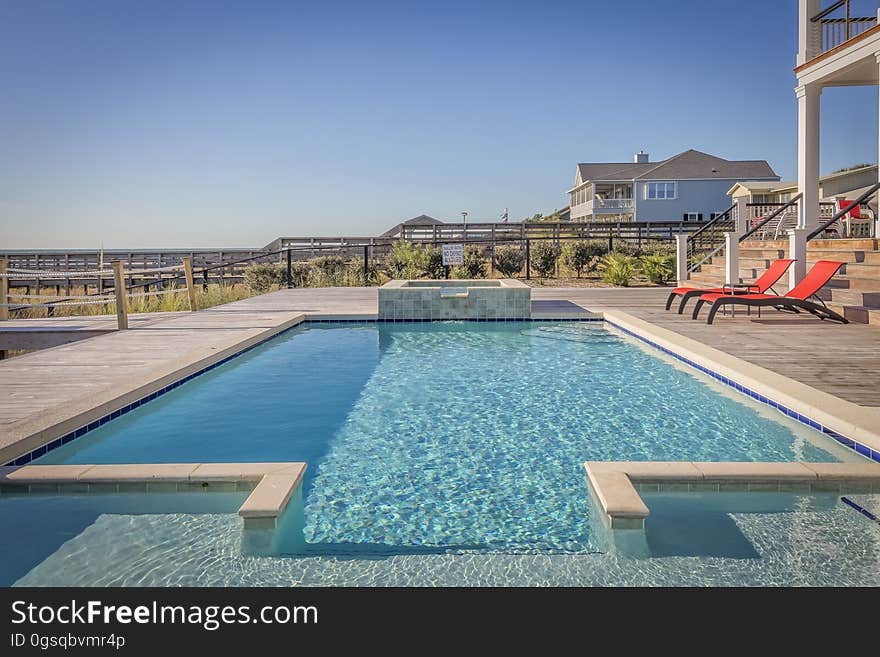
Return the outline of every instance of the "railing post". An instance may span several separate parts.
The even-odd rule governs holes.
[[[730,284],[737,284],[740,282],[739,271],[739,257],[738,249],[740,233],[736,231],[724,232],[725,246],[725,283]]]
[[[747,197],[742,196],[735,199],[735,207],[733,211],[735,214],[735,231],[742,235],[748,230],[748,216]]]
[[[369,285],[369,246],[365,244],[363,247],[363,268],[364,286]]]
[[[526,264],[525,276],[526,280],[530,280],[530,240],[526,238],[525,243],[525,256]]]
[[[190,309],[192,312],[197,310],[192,263],[192,259],[184,256],[183,261],[187,291]]]
[[[807,237],[808,229],[804,228],[795,228],[789,230],[789,244],[788,257],[796,260],[792,264],[789,270],[789,290],[799,283],[806,274],[806,261]]]
[[[122,260],[113,260],[112,265],[114,277],[114,287],[118,330],[124,330],[128,329],[127,307],[127,297],[124,276],[124,264]]]
[[[688,235],[684,233],[675,234],[676,250],[676,277],[679,285],[684,285],[689,277],[687,251],[687,245]]]
[[[4,258],[0,260],[0,305],[0,321],[4,321],[9,319],[9,309],[7,305],[9,297],[9,281],[7,276],[8,264],[8,259]]]
[[[292,276],[292,257],[291,250],[288,248],[286,251],[286,274],[287,288],[290,289],[293,287]],[[365,249],[366,252],[366,246]]]

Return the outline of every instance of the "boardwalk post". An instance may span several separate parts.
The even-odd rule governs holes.
[[[365,244],[363,248],[363,268],[364,284],[365,286],[369,285],[369,246]]]
[[[7,320],[9,319],[9,310],[8,306],[9,282],[7,276],[8,260],[4,258],[5,259],[0,259],[0,304],[0,321]]]
[[[525,243],[525,276],[526,280],[530,280],[530,240],[526,238]]]
[[[127,297],[124,276],[124,262],[121,260],[113,260],[112,265],[114,277],[114,286],[118,327],[119,331],[128,329],[127,307]]]
[[[184,256],[183,261],[186,282],[189,305],[191,311],[197,311],[192,264],[192,259]]]
[[[290,289],[293,287],[292,274],[292,256],[290,248],[286,248],[286,278],[287,288]]]

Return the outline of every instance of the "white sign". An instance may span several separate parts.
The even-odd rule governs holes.
[[[463,265],[463,244],[459,243],[460,244],[442,244],[442,264],[446,266]]]

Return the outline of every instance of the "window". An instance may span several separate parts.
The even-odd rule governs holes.
[[[703,218],[703,214],[695,212],[687,212],[683,214],[683,220],[686,222],[701,222]],[[716,213],[712,213],[713,219]]]
[[[655,200],[661,200],[676,199],[676,182],[649,182],[646,186],[646,199]]]

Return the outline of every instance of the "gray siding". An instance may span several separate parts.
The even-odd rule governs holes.
[[[738,180],[689,180],[677,181],[677,198],[670,200],[647,200],[645,192],[648,182],[661,182],[659,181],[637,181],[636,186],[636,221],[681,221],[685,212],[702,212],[704,220],[708,220],[713,212],[717,213],[725,210],[732,204],[727,192]]]

